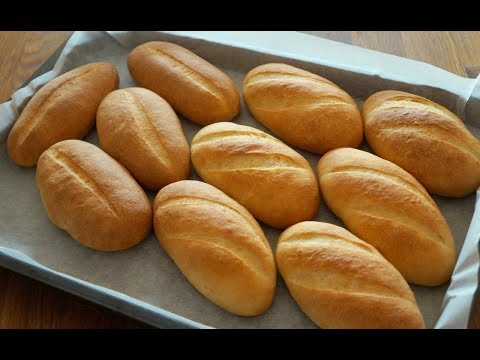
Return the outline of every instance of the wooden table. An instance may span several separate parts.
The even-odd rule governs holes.
[[[0,267],[0,328],[135,328],[148,326],[137,321],[58,290]],[[308,33],[313,35],[359,46],[429,63],[461,76],[476,77],[480,71],[480,32],[328,32],[312,31]],[[72,32],[0,32],[0,97],[0,103],[8,100],[13,91],[23,84],[54,51],[70,36]],[[470,327],[480,328],[480,303],[476,303],[470,323]]]

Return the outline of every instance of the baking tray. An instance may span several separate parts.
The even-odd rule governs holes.
[[[417,76],[413,84],[407,78],[404,63],[420,68],[431,69],[428,65],[379,53],[360,51],[359,56],[350,64],[344,61],[339,63],[339,59],[345,59],[349,52],[359,52],[353,47],[303,35],[299,37],[290,33],[268,36],[243,33],[230,33],[223,37],[217,34],[212,37],[209,32],[200,32],[192,36],[198,38],[191,41],[209,42],[213,58],[226,49],[231,49],[231,54],[225,55],[234,63],[239,60],[235,55],[239,48],[241,53],[256,57],[257,64],[266,62],[279,61],[286,62],[308,70],[313,70],[321,75],[323,70],[328,72],[328,77],[350,92],[355,97],[367,98],[368,93],[356,94],[353,88],[360,82],[369,82],[370,93],[391,87],[393,83],[396,88],[422,94],[440,102],[461,115],[465,115],[465,111],[475,112],[475,102],[466,107],[467,95],[459,95],[466,83],[463,78],[450,77],[448,85],[439,85],[437,67],[432,73],[424,72],[422,76]],[[0,250],[0,265],[54,286],[158,327],[207,327],[199,322],[193,321],[119,292],[103,288],[73,276],[62,274],[28,258],[23,254],[13,249]],[[116,40],[122,42],[137,41],[132,39],[139,36],[144,40],[138,42],[160,38],[164,38],[188,42],[192,33],[184,33],[180,32],[163,34],[149,32],[132,34],[128,32],[117,34]],[[63,44],[40,68],[32,77],[32,79],[50,70],[60,55],[65,44]],[[321,49],[332,49],[332,53],[325,56],[319,53],[317,59],[309,48],[298,46],[303,41],[313,45],[318,44]],[[369,57],[374,53],[377,58],[384,56],[386,60],[380,69],[372,67]],[[299,41],[293,42],[291,48],[286,49],[282,41],[296,36]],[[447,285],[439,290],[444,294]],[[473,205],[475,196],[473,194],[471,202]],[[264,43],[258,42],[259,37]],[[417,292],[424,290],[416,288]],[[265,36],[269,41],[265,42]]]

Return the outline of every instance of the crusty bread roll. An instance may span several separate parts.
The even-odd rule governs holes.
[[[316,213],[319,205],[319,194],[317,181],[310,165],[302,156],[277,139],[257,129],[232,123],[216,123],[208,126],[199,131],[192,140],[191,147],[192,162],[197,172],[204,180],[220,189],[243,205],[258,219],[275,228],[284,228],[301,221],[312,219]]]
[[[135,245],[145,238],[151,230],[152,218],[151,204],[144,191],[126,169],[114,159],[94,145],[80,140],[66,140],[57,143],[45,151],[39,158],[36,173],[36,180],[43,204],[51,221],[56,225],[65,230],[76,240],[86,246],[97,250],[110,251],[127,249]]]
[[[338,147],[356,147],[361,143],[363,136],[363,124],[360,112],[355,102],[346,92],[330,81],[317,75],[286,64],[271,63],[259,66],[251,70],[246,76],[243,83],[243,98],[253,116],[278,136],[289,144],[311,152],[321,154]]]
[[[35,166],[41,153],[57,142],[68,139],[82,139],[94,125],[97,108],[104,97],[110,92],[118,88],[118,74],[113,64],[107,63],[91,63],[72,70],[50,81],[39,90],[35,94],[27,104],[14,125],[7,139],[7,148],[10,159],[17,165],[29,167]]]
[[[413,293],[400,273],[372,246],[358,238],[343,228],[330,224],[318,222],[302,222],[290,227],[282,233],[278,241],[276,253],[276,260],[279,270],[295,300],[312,321],[322,328],[425,328],[424,322]]]
[[[362,111],[365,124],[365,133],[367,141],[376,154],[400,166],[411,174],[431,193],[453,197],[462,197],[475,191],[480,185],[480,142],[466,128],[461,119],[444,107],[423,97],[400,91],[381,91],[370,96],[364,104]]]
[[[350,231],[363,240],[375,246],[380,253],[397,268],[407,281],[418,285],[433,286],[442,284],[449,280],[455,264],[456,255],[452,235],[448,225],[432,198],[417,180],[397,165],[364,151],[348,148],[342,148],[331,151],[323,156],[318,164],[318,172],[321,191],[327,205],[345,224]]]
[[[117,90],[109,94],[101,103],[97,113],[97,132],[101,148],[125,166],[141,185],[152,190],[158,190],[167,184],[188,178],[190,166],[190,151],[179,120],[172,108],[165,100],[150,90],[139,88],[129,88]]]
[[[159,192],[154,203],[154,228],[161,245],[193,286],[206,297],[221,308],[240,316],[254,316],[265,312],[273,301],[276,283],[276,270],[272,250],[261,228],[254,218],[245,208],[216,188],[200,181],[185,180],[168,185]]]
[[[202,58],[190,51],[178,45],[166,42],[152,41],[143,44],[135,48],[128,56],[128,68],[131,75],[139,85],[153,91],[165,99],[175,110],[188,119],[200,125],[206,125],[216,122],[232,120],[240,111],[240,97],[233,81],[223,72]]]

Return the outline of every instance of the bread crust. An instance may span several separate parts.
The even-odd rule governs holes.
[[[142,88],[128,88],[114,91],[103,100],[97,112],[97,132],[101,148],[127,168],[141,185],[151,190],[158,190],[167,184],[187,178],[190,170],[190,151],[177,115],[165,100],[150,90]]]
[[[93,249],[107,251],[113,251],[126,249],[135,245],[145,238],[151,230],[152,222],[152,211],[150,201],[141,187],[123,166],[95,145],[79,140],[67,140],[56,143],[40,155],[36,172],[36,182],[39,189],[42,202],[50,219],[54,224],[68,232],[73,238],[82,244]]]
[[[272,63],[259,66],[251,70],[246,76],[243,83],[243,98],[253,116],[257,120],[290,145],[315,153],[320,154],[339,147],[358,147],[363,139],[363,123],[359,109],[351,96],[332,82],[322,77],[286,64]]]
[[[361,239],[376,247],[384,257],[396,267],[409,283],[427,286],[436,286],[449,281],[456,261],[455,246],[449,226],[434,201],[420,183],[412,176],[395,164],[364,151],[348,148],[342,148],[331,151],[323,156],[318,163],[318,172],[321,191],[327,205],[344,223],[349,230]]]
[[[193,286],[208,299],[223,309],[241,316],[256,316],[266,311],[273,301],[276,283],[276,269],[272,250],[259,224],[245,208],[216,188],[200,181],[184,180],[165,186],[157,195],[154,202],[154,228],[161,245]]]
[[[367,99],[363,106],[362,111],[365,127],[366,140],[376,154],[400,166],[411,174],[431,193],[451,197],[460,197],[465,196],[477,190],[480,185],[480,141],[469,132],[460,118],[444,107],[426,98],[400,91],[383,91],[374,94]]]
[[[36,92],[19,116],[8,136],[7,143],[7,149],[10,159],[18,166],[31,167],[36,165],[39,157],[46,149],[57,142],[68,139],[82,139],[88,133],[95,123],[96,112],[101,102],[106,95],[117,88],[119,82],[117,70],[113,64],[98,62],[82,66],[63,74],[49,82]]]
[[[216,122],[232,120],[240,111],[240,96],[231,78],[219,69],[213,65],[184,47],[168,42],[153,41],[138,45],[128,56],[128,69],[137,84],[153,91],[162,97],[180,114],[190,120],[200,125],[206,125]]]
[[[424,328],[425,324],[411,289],[398,271],[372,246],[358,238],[343,228],[331,224],[318,222],[302,222],[288,228],[280,235],[276,252],[276,259],[279,271],[286,283],[291,294],[302,309],[320,328]]]
[[[317,181],[310,165],[305,158],[279,140],[253,127],[224,122],[210,125],[199,131],[192,140],[191,149],[192,164],[203,180],[217,187],[244,206],[259,220],[275,228],[285,228],[295,223],[313,218],[317,212],[320,200]]]

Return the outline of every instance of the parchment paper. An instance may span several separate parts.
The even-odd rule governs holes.
[[[108,61],[115,64],[120,74],[120,89],[136,85],[127,71],[126,56],[135,46],[150,40],[171,41],[188,48],[223,70],[233,78],[239,90],[244,76],[251,68],[267,62],[282,62],[291,64],[329,78],[350,93],[360,106],[369,95],[379,90],[394,89],[407,91],[428,97],[446,106],[463,118],[472,133],[479,139],[480,87],[474,80],[462,78],[429,65],[297,33],[201,32],[158,33],[154,32],[76,32],[69,41],[53,70],[32,81],[28,86],[17,91],[10,102],[0,105],[0,251],[13,259],[35,266],[38,271],[51,274],[51,283],[61,286],[58,279],[71,279],[74,283],[70,291],[104,302],[97,296],[87,296],[83,288],[87,287],[94,293],[112,297],[109,305],[136,317],[135,309],[147,309],[158,316],[140,318],[158,326],[206,326],[228,328],[309,328],[316,327],[303,313],[293,300],[279,275],[274,303],[266,313],[258,317],[246,318],[233,315],[217,307],[194,289],[162,249],[153,233],[140,244],[131,249],[114,253],[107,253],[91,250],[79,244],[50,222],[42,205],[34,180],[35,170],[17,167],[8,158],[6,151],[6,137],[18,114],[38,88],[56,76],[71,69],[93,61]],[[412,286],[428,327],[466,327],[478,273],[478,241],[480,234],[480,224],[478,218],[470,225],[475,206],[475,194],[462,199],[434,198],[448,222],[454,235],[457,251],[462,249],[449,290],[442,305],[448,285],[432,288]],[[254,119],[242,103],[241,114],[233,121],[270,132]],[[343,225],[322,202],[316,220]],[[200,127],[182,118],[182,125],[189,143]],[[273,250],[280,232],[262,224]],[[316,168],[319,156],[296,149]],[[92,131],[85,140],[97,144],[96,132]],[[192,168],[189,178],[201,180]],[[477,201],[477,216],[480,212],[480,205]],[[149,191],[150,200],[156,195]],[[362,149],[368,150],[368,146],[363,144]]]

